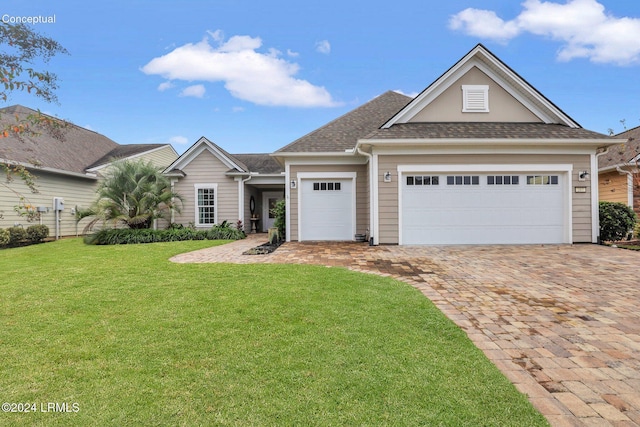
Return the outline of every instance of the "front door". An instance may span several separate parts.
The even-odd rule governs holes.
[[[263,217],[262,225],[263,231],[266,231],[274,226],[275,217],[272,212],[272,210],[275,206],[277,202],[284,199],[284,196],[282,192],[263,192],[263,202],[262,204],[263,208],[262,219]]]

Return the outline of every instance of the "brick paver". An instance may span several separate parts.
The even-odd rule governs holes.
[[[286,263],[304,263],[345,267],[353,270],[393,277],[411,284],[433,301],[440,310],[465,331],[472,340],[553,425],[562,426],[627,426],[640,425],[640,287],[637,270],[640,265],[640,253],[595,245],[451,246],[371,246],[355,243],[286,243],[270,255],[242,255],[243,251],[266,241],[265,235],[251,235],[246,240],[177,256],[171,260],[177,262]]]

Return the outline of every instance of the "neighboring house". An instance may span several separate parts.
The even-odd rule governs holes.
[[[174,178],[176,190],[187,196],[183,213],[176,222],[194,221],[200,227],[225,220],[248,219],[248,200],[252,197],[259,202],[264,193],[284,192],[287,209],[287,241],[327,240],[354,240],[356,234],[363,234],[374,244],[515,244],[597,242],[599,234],[597,152],[599,148],[624,142],[583,128],[483,46],[478,45],[413,99],[394,92],[387,92],[273,153],[284,169],[283,177],[275,167],[267,173],[245,164],[240,155],[229,155],[219,147],[202,138],[167,170]]]
[[[625,140],[626,143],[611,147],[598,158],[599,172],[599,196],[601,201],[620,202],[632,207],[636,213],[640,215],[640,172],[639,168],[640,154],[640,126],[615,135],[615,138]]]
[[[25,216],[20,216],[15,212],[14,207],[23,204],[37,213],[33,223],[41,223],[49,227],[51,236],[62,236],[75,235],[83,230],[83,224],[76,225],[75,212],[79,209],[88,208],[95,199],[97,183],[114,159],[132,159],[141,158],[152,162],[160,167],[165,167],[179,156],[169,144],[145,144],[121,145],[102,135],[72,124],[60,131],[63,135],[58,138],[43,130],[37,135],[23,135],[19,138],[12,136],[0,139],[0,161],[25,166],[36,178],[37,193],[33,193],[19,177],[14,177],[13,182],[0,182],[0,228],[7,228],[19,224],[26,228],[30,223]],[[21,106],[12,106],[0,110],[0,121],[3,125],[15,123],[17,117],[23,119],[37,111]],[[59,200],[57,206],[60,210],[56,210],[55,199]]]

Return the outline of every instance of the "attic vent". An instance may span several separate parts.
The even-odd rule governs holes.
[[[486,85],[462,85],[463,97],[463,107],[462,112],[489,112],[489,106],[488,93],[489,87]]]

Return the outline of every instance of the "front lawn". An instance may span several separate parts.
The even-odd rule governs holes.
[[[86,426],[169,425],[173,426],[222,425],[238,426],[315,425],[387,425],[512,426],[546,425],[545,421],[454,324],[445,318],[428,300],[412,287],[394,280],[325,267],[284,265],[172,264],[167,260],[172,255],[217,244],[208,240],[119,246],[86,246],[78,239],[0,251],[0,355],[0,402],[35,403],[36,413],[0,413],[0,425],[63,425]]]

